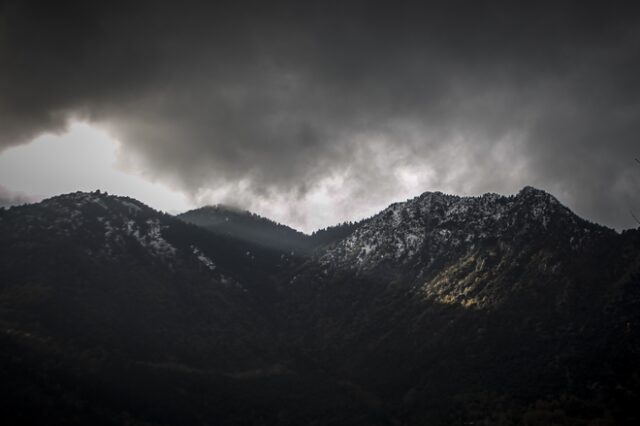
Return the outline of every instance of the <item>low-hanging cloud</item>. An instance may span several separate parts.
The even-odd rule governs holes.
[[[487,191],[512,192],[527,183],[547,189],[587,217],[618,227],[634,225],[628,210],[640,207],[640,168],[632,159],[640,154],[640,16],[630,5],[582,2],[449,2],[435,6],[426,2],[248,2],[244,1],[197,3],[132,2],[91,5],[86,2],[48,2],[10,1],[3,4],[0,17],[0,148],[27,142],[45,131],[63,131],[72,120],[85,120],[101,125],[122,142],[121,166],[143,171],[148,177],[184,191],[200,201],[223,201],[264,211],[278,210],[280,217],[307,229],[335,218],[369,214],[392,199],[431,189],[470,194]],[[316,211],[331,208],[331,214]]]
[[[32,198],[24,194],[11,191],[4,187],[5,186],[0,185],[0,208],[4,208],[28,203],[35,201]]]

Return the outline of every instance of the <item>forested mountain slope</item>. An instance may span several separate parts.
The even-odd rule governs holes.
[[[156,211],[132,199],[98,193],[75,193],[0,211],[0,304],[2,397],[8,402],[4,417],[19,419],[13,423],[107,424],[579,424],[635,424],[640,387],[640,232],[619,233],[581,219],[545,192],[528,187],[513,196],[460,197],[432,192],[391,206],[367,220],[307,236],[258,216],[216,208],[174,217]],[[206,221],[213,217],[223,218],[218,225]]]

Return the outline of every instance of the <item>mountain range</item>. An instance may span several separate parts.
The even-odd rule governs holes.
[[[97,192],[76,192],[0,211],[0,373],[5,424],[252,425],[469,425],[589,425],[640,424],[637,405],[640,400],[640,230],[616,231],[582,219],[545,191],[526,187],[513,196],[460,197],[432,191],[391,206],[363,221],[342,224],[308,235],[248,212],[223,206],[205,207],[174,216],[158,212],[134,199]]]

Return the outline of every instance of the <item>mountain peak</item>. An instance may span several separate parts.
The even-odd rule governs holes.
[[[556,203],[560,204],[555,197],[549,193],[543,190],[530,186],[525,186],[517,193],[516,197],[522,198],[526,198],[530,199],[534,198],[538,199],[542,199]]]
[[[207,205],[197,208],[192,211],[227,212],[237,214],[253,214],[247,210],[243,209],[239,207],[225,204],[214,204],[212,205]]]
[[[525,185],[519,192],[520,193],[526,193],[524,194],[531,193],[535,193],[533,194],[542,193],[546,193],[545,191],[529,185]]]
[[[400,203],[394,203],[360,227],[349,237],[323,255],[322,263],[336,263],[359,269],[370,269],[389,262],[405,264],[422,263],[428,267],[455,252],[470,253],[483,243],[495,239],[525,244],[545,234],[564,243],[580,241],[590,230],[605,229],[589,224],[575,215],[548,193],[527,185],[516,196],[506,196],[490,193],[473,197],[464,197],[436,192],[426,192],[416,198]]]
[[[218,204],[213,206],[207,206],[185,212],[177,216],[181,220],[204,228],[212,232],[233,237],[241,240],[250,241],[285,253],[298,252],[308,250],[309,245],[304,234],[287,226],[253,213],[233,207]]]
[[[154,210],[145,204],[133,198],[125,196],[110,195],[106,192],[98,190],[92,192],[78,191],[59,195],[45,199],[40,203],[35,204],[59,210],[71,212],[81,209],[95,209],[114,212],[120,210],[132,212],[149,211]]]

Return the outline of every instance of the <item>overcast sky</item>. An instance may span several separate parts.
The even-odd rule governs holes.
[[[238,0],[208,2],[41,2],[0,0],[0,197],[5,204],[77,189],[100,188],[133,196],[168,212],[219,201],[247,208],[307,231],[348,219],[370,215],[390,203],[433,190],[459,194],[514,193],[527,184],[547,190],[584,217],[619,229],[634,226],[631,209],[640,214],[640,139],[640,17],[632,2],[548,1],[474,2],[332,1],[251,2]]]

